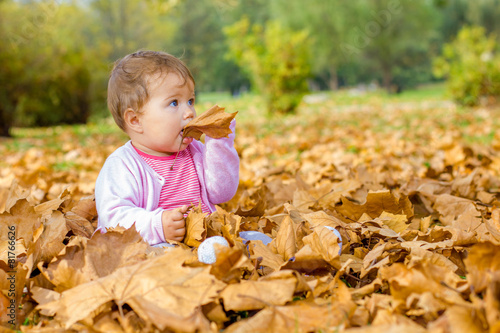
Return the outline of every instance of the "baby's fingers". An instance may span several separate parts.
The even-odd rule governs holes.
[[[173,221],[177,221],[184,220],[184,214],[178,210],[174,210],[176,211],[172,211],[171,216],[171,217]]]
[[[183,206],[182,207],[178,209],[178,211],[184,214],[185,212],[186,214],[190,206],[186,205],[185,205]]]
[[[185,235],[186,231],[186,230],[183,226],[182,228],[176,229],[174,232],[174,236],[177,237],[181,237],[183,239]]]

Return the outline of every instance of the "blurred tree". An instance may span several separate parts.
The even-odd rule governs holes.
[[[475,1],[461,0],[434,0],[439,11],[441,13],[439,25],[439,30],[442,36],[444,42],[449,42],[455,39],[460,29],[467,25],[483,26],[488,33],[494,32],[500,37],[500,20],[497,18],[500,17],[500,1],[496,0],[479,0]]]
[[[93,104],[93,112],[102,115],[108,115],[106,103],[108,76],[114,62],[128,54],[143,49],[160,50],[170,52],[169,41],[174,37],[175,23],[170,14],[181,2],[180,0],[91,0],[88,5],[83,8],[86,12],[87,18],[84,22],[86,40],[85,45],[91,51],[96,62],[91,74],[92,81],[91,85]]]
[[[242,19],[242,17],[247,17],[251,24],[258,24],[263,25],[268,21],[275,18],[276,13],[273,12],[272,2],[277,0],[211,0],[214,5],[217,9],[220,19],[224,26],[230,25]]]
[[[437,8],[441,14],[440,18],[439,27],[443,41],[448,42],[455,38],[457,34],[461,27],[467,24],[467,13],[469,4],[469,0],[443,0],[439,4]]]
[[[140,48],[163,49],[171,36],[172,26],[163,14],[169,10],[164,4],[176,5],[177,1],[172,0],[156,2],[152,0],[145,2],[135,0],[76,2],[63,2],[52,0],[46,0],[31,2],[22,2],[6,0],[0,2],[0,57],[2,69],[0,73],[0,81],[2,88],[0,95],[0,135],[8,135],[10,127],[14,124],[20,126],[46,126],[61,123],[81,123],[87,120],[93,108],[104,108],[106,95],[106,84],[111,62],[124,55]]]
[[[225,54],[229,51],[222,31],[223,25],[218,9],[213,0],[184,0],[175,8],[171,12],[169,17],[175,27],[172,38],[168,43],[168,51],[173,54],[182,58],[190,69],[196,81],[197,91],[236,90],[243,82],[243,78],[239,69],[235,63],[226,59]]]
[[[345,57],[339,45],[346,42],[347,35],[355,22],[356,12],[357,6],[355,2],[348,2],[340,0],[311,0],[306,3],[301,0],[276,0],[270,2],[271,12],[274,16],[292,29],[296,30],[307,29],[313,37],[312,50],[313,58],[311,59],[313,72],[327,82],[329,89],[334,90],[338,88],[339,84],[339,73],[340,67],[347,65],[353,59]]]
[[[260,91],[266,98],[269,112],[277,111],[286,113],[294,112],[301,100],[304,93],[308,91],[306,79],[310,76],[310,51],[307,31],[295,32],[285,28],[277,21],[268,21],[265,26],[256,24],[251,27],[249,19],[245,17],[224,30],[228,38],[230,55],[251,76],[254,87]]]
[[[19,108],[23,101],[32,96],[38,91],[44,91],[50,78],[50,71],[45,70],[40,64],[42,62],[38,55],[38,47],[34,42],[38,36],[49,31],[54,8],[46,3],[33,4],[33,10],[25,11],[26,6],[14,1],[1,1],[0,6],[0,84],[2,88],[0,92],[0,136],[9,136],[11,127],[15,121],[20,121]]]
[[[383,0],[369,1],[365,0],[363,7],[359,7],[358,24],[352,27],[350,44],[341,46],[347,57],[359,53],[363,53],[363,61],[375,71],[379,73],[383,87],[390,92],[399,92],[403,89],[421,82],[415,74],[420,73],[424,75],[423,81],[430,80],[432,51],[434,50],[433,43],[437,43],[438,37],[436,30],[438,17],[432,3],[428,1],[401,1]]]
[[[27,14],[26,19],[22,21],[22,26],[29,27],[33,25],[40,29],[25,42],[16,44],[16,49],[25,56],[23,74],[25,78],[22,94],[16,106],[14,124],[21,126],[45,126],[63,123],[85,123],[90,114],[91,97],[90,92],[90,76],[92,60],[85,45],[83,32],[78,23],[85,19],[85,14],[80,8],[73,4],[58,4],[54,2],[44,1],[31,4],[13,3],[17,10]],[[19,21],[11,22],[10,34],[14,34]]]
[[[9,12],[5,10],[5,6],[0,5],[0,21],[2,25],[0,29],[0,86],[2,87],[0,90],[0,136],[10,136],[10,129],[13,123],[15,111],[27,83],[23,70],[27,62],[24,58],[25,54],[18,52],[11,47],[8,36],[5,33],[6,31],[3,26],[6,21],[3,16]]]
[[[477,25],[483,26],[488,33],[493,32],[500,36],[500,1],[496,0],[477,0],[475,1],[468,1],[468,10],[467,12],[468,24]]]
[[[94,19],[93,22],[97,28],[94,32],[94,40],[107,43],[107,47],[103,48],[109,61],[114,61],[122,57],[139,49],[144,49],[163,50],[167,45],[167,41],[173,37],[174,24],[168,18],[168,13],[178,5],[178,1],[166,1],[116,0],[92,0],[90,4],[91,15]]]
[[[500,59],[499,46],[494,35],[486,36],[484,27],[464,27],[453,42],[445,45],[442,57],[437,58],[434,63],[434,70],[436,77],[448,77],[448,89],[451,95],[459,104],[472,106],[479,104],[482,98],[496,98],[500,96]]]

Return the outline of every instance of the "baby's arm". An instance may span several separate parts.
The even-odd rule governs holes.
[[[210,202],[214,204],[222,203],[228,201],[235,195],[239,182],[239,157],[234,147],[235,131],[235,119],[231,123],[230,128],[232,131],[228,138],[215,139],[207,136],[205,140],[205,150],[203,156],[205,182]]]
[[[121,226],[129,229],[134,223],[137,230],[145,241],[153,245],[158,243],[165,242],[165,236],[163,230],[162,216],[164,210],[160,208],[149,210],[145,209],[144,195],[141,195],[140,191],[146,192],[145,196],[151,195],[151,189],[144,188],[144,184],[134,173],[130,171],[129,167],[125,161],[120,158],[108,158],[102,169],[96,182],[95,196],[98,215],[98,230],[104,231],[107,228]]]

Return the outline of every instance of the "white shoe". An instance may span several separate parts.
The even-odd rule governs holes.
[[[215,236],[208,238],[199,245],[198,250],[198,260],[203,263],[212,264],[216,262],[216,258],[214,246],[215,243],[223,245],[229,247],[227,240],[223,237],[219,236]]]

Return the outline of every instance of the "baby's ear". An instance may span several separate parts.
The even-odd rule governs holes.
[[[123,117],[127,128],[132,131],[138,133],[142,133],[143,131],[142,123],[141,123],[139,115],[137,112],[130,108],[128,108],[124,113]]]

